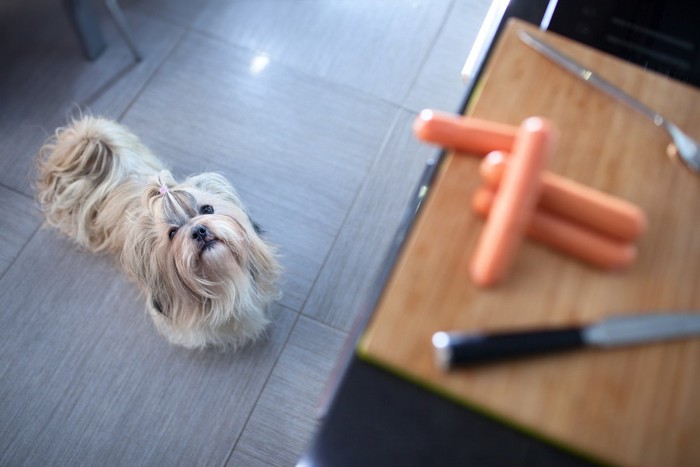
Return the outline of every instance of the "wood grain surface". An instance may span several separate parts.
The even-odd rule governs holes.
[[[487,331],[586,323],[606,316],[700,308],[700,250],[699,225],[700,179],[666,157],[667,135],[639,115],[574,78],[517,40],[517,29],[526,28],[670,118],[695,137],[700,137],[700,91],[549,33],[540,32],[522,22],[513,21],[502,35],[467,111],[470,115],[516,125],[529,116],[538,115],[553,119],[562,133],[549,170],[637,203],[649,216],[649,230],[639,242],[639,257],[628,271],[614,273],[600,271],[531,241],[524,242],[506,282],[491,289],[478,289],[468,279],[468,268],[483,222],[470,212],[470,196],[480,184],[477,159],[468,155],[447,155],[399,257],[370,324],[357,349],[360,356],[459,401],[592,458],[625,465],[693,465],[700,460],[700,347],[700,340],[675,341],[610,351],[592,350],[503,363],[443,373],[436,367],[430,342],[433,332],[448,330]]]

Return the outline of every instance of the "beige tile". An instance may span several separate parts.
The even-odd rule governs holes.
[[[309,319],[302,317],[296,324],[284,351],[281,356],[227,464],[231,466],[246,465],[294,465],[310,443],[317,424],[316,411],[318,401],[345,338],[346,334]]]
[[[426,161],[436,154],[436,149],[418,142],[413,135],[411,125],[416,115],[402,110],[397,116],[395,124],[382,151],[378,156],[370,173],[355,201],[304,308],[303,313],[330,325],[348,331],[359,313],[368,311],[371,305],[372,294],[379,285],[377,275],[384,262],[399,225],[407,210],[426,166]]]
[[[491,0],[454,1],[436,41],[409,92],[404,102],[405,107],[417,112],[425,108],[438,109],[451,112],[455,112],[459,110],[467,90],[461,76],[462,69],[472,48],[481,25],[492,2]]]
[[[401,103],[420,70],[447,16],[451,0],[412,1],[400,0],[344,0],[322,1],[316,0],[288,1],[264,0],[233,2],[217,0],[207,6],[194,24],[194,28],[224,39],[233,44],[264,53],[299,70],[338,83],[344,84],[397,104]]]
[[[30,239],[41,223],[38,210],[31,199],[4,187],[0,185],[0,278]]]

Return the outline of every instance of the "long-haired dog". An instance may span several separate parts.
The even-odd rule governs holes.
[[[251,222],[233,187],[219,174],[205,173],[177,182],[158,159],[125,127],[113,121],[92,117],[84,117],[59,130],[43,147],[38,156],[38,179],[36,183],[36,199],[49,225],[55,227],[91,252],[106,252],[117,256],[127,275],[135,281],[147,297],[147,308],[159,331],[175,344],[195,348],[211,345],[237,347],[259,337],[268,322],[266,308],[278,295],[276,283],[280,270],[274,248],[261,239],[257,226]]]

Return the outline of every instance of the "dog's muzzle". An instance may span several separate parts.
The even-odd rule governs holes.
[[[191,238],[197,243],[201,251],[204,251],[214,246],[217,240],[210,232],[208,228],[202,224],[198,224],[192,228],[191,234]]]

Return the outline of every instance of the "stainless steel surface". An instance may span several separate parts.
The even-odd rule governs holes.
[[[647,314],[612,318],[587,326],[582,332],[585,344],[606,347],[619,346],[644,343],[662,340],[686,338],[700,335],[700,314],[693,312],[685,312],[683,313],[655,314]]]
[[[700,173],[700,149],[697,142],[685,133],[681,129],[658,112],[642,103],[585,67],[546,43],[523,31],[519,31],[519,38],[526,44],[566,70],[592,86],[627,105],[649,119],[657,126],[662,128],[670,135],[675,149],[670,155],[677,155],[686,166],[695,173]]]
[[[480,68],[485,60],[489,50],[504,16],[510,0],[493,0],[484,20],[466,61],[461,73],[464,84],[467,84],[476,77]]]

